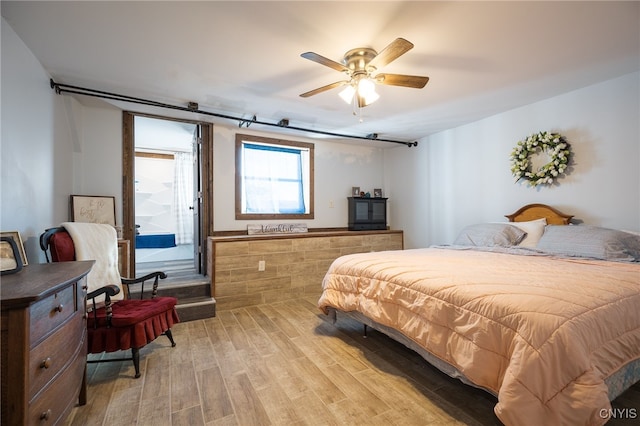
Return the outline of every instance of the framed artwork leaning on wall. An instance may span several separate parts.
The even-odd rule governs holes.
[[[70,195],[71,209],[71,221],[78,222],[108,224],[115,227],[116,223],[115,216],[115,196],[97,196],[75,195]]]

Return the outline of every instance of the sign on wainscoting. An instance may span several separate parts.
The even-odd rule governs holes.
[[[307,224],[301,223],[286,223],[284,224],[251,224],[247,225],[248,235],[267,234],[283,234],[300,233],[304,233],[308,232]]]

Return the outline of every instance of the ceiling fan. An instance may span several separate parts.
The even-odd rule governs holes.
[[[376,101],[379,96],[375,91],[375,83],[379,84],[415,88],[424,88],[430,77],[382,73],[374,74],[377,70],[387,65],[414,47],[412,43],[402,38],[397,38],[387,46],[379,53],[370,48],[358,48],[352,49],[345,53],[342,63],[337,62],[313,52],[307,52],[300,55],[302,57],[345,73],[349,79],[332,83],[301,94],[300,97],[309,97],[341,86],[348,85],[339,95],[348,103],[355,103],[360,109]]]

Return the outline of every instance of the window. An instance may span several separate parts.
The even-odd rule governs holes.
[[[313,158],[314,148],[313,144],[237,134],[236,139],[236,219],[285,219],[292,218],[313,219]]]

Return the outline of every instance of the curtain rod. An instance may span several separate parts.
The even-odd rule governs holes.
[[[312,129],[294,126],[290,126],[288,119],[282,119],[277,123],[258,120],[255,115],[249,120],[243,118],[200,110],[196,104],[189,103],[189,107],[177,106],[140,98],[70,85],[60,83],[56,83],[53,79],[50,79],[50,87],[55,90],[56,94],[68,93],[114,100],[140,104],[207,115],[230,120],[238,121],[240,127],[244,126],[248,127],[253,124],[284,128],[305,132],[345,138],[365,140],[371,140],[401,144],[411,147],[419,145],[417,141],[406,141],[378,138],[378,134],[374,133],[364,136],[351,135]]]

